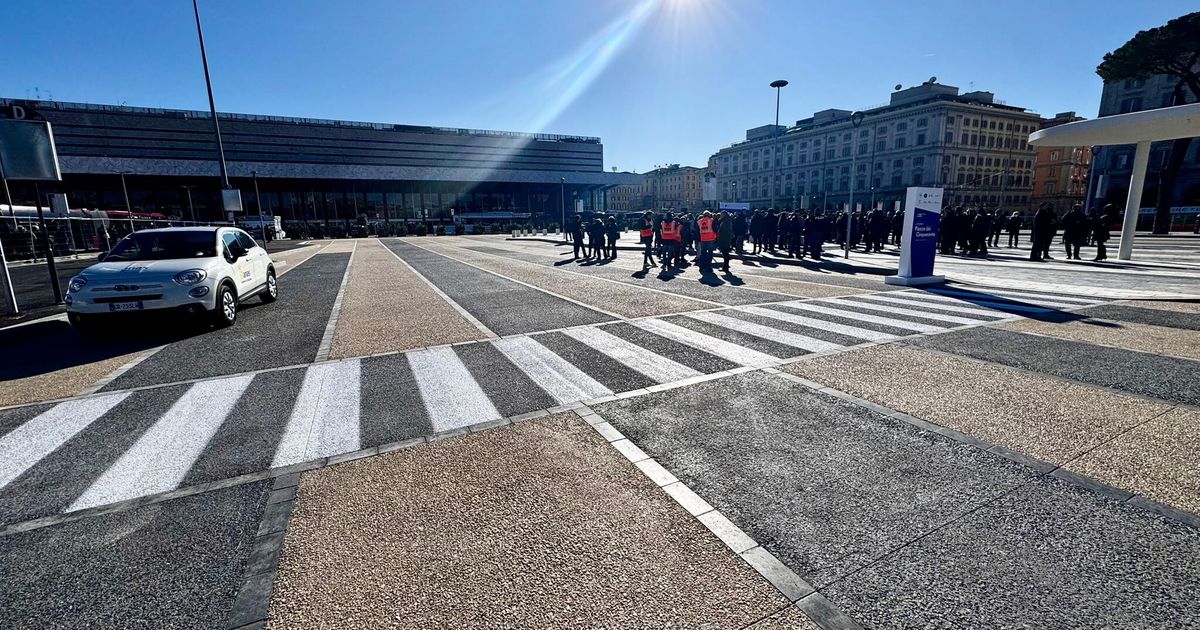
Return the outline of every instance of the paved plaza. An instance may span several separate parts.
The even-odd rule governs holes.
[[[949,283],[920,289],[885,285],[897,262],[895,250],[813,262],[771,256],[733,261],[731,273],[643,271],[640,252],[623,249],[615,260],[577,261],[553,237],[453,236],[322,240],[275,246],[281,297],[272,305],[247,305],[235,326],[217,331],[162,325],[116,327],[104,336],[83,338],[52,312],[0,330],[7,360],[0,367],[0,628],[804,628],[1200,628],[1200,239],[1139,237],[1132,263],[1027,262],[1028,250],[995,250],[991,260],[938,256]]]

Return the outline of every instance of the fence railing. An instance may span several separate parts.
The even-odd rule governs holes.
[[[50,239],[50,252],[55,257],[87,254],[91,252],[107,251],[110,246],[132,231],[155,228],[218,225],[230,225],[225,222],[201,222],[137,219],[118,219],[71,217],[45,218],[45,226]],[[0,217],[0,239],[6,259],[10,262],[27,261],[45,258],[47,253],[41,239],[41,225],[35,217]]]

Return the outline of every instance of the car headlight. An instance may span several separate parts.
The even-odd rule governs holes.
[[[193,269],[180,272],[174,276],[173,281],[178,284],[184,286],[192,286],[204,280],[207,276],[206,272],[201,269]]]
[[[80,292],[87,283],[87,279],[82,276],[76,276],[71,279],[69,283],[68,288],[69,292]]]

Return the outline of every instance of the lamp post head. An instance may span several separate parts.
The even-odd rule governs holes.
[[[779,89],[788,85],[788,81],[780,79],[782,80],[776,80],[770,83],[770,87]]]

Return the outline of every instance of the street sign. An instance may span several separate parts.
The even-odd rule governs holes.
[[[3,171],[4,177],[10,180],[39,181],[62,181],[52,130],[49,122],[5,119],[0,121],[0,167]]]
[[[226,189],[222,191],[222,196],[223,208],[232,221],[232,217],[242,213],[243,210],[240,190],[236,189]]]
[[[933,275],[934,261],[937,247],[943,194],[943,188],[909,187],[906,195],[904,224],[901,247],[901,254],[897,275],[885,277],[886,284],[909,286],[940,283],[944,281],[943,277]]]

